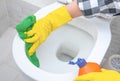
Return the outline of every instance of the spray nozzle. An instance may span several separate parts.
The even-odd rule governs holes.
[[[80,68],[81,68],[87,64],[85,63],[87,63],[85,59],[79,58],[78,58],[76,62],[70,61],[69,60],[69,64],[73,65],[77,64],[79,67]]]

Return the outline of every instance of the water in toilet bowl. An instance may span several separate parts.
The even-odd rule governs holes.
[[[51,34],[43,44],[38,48],[37,53],[37,57],[39,58],[40,64],[41,64],[40,69],[42,69],[49,72],[54,73],[65,73],[73,71],[71,70],[79,67],[75,66],[77,67],[69,65],[68,61],[69,62],[71,60],[75,60],[79,57],[85,58],[86,59],[89,55],[90,51],[91,51],[94,44],[94,41],[92,36],[88,33],[78,28],[74,27],[70,25],[64,25],[64,26],[51,33]]]

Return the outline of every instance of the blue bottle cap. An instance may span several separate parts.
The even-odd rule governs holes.
[[[79,67],[80,68],[81,68],[87,64],[86,60],[85,59],[77,58],[79,59],[75,62],[71,61],[69,61],[69,64],[75,65],[76,63]]]

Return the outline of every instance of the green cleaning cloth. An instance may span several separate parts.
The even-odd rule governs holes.
[[[23,33],[30,30],[31,30],[33,26],[36,21],[36,17],[33,15],[31,15],[27,17],[16,26],[16,29],[21,39],[23,40],[27,38],[31,38]],[[39,61],[36,55],[36,51],[31,57],[28,52],[29,49],[32,45],[32,43],[26,43],[25,41],[25,48],[26,54],[28,58],[35,66],[39,67],[40,66]]]

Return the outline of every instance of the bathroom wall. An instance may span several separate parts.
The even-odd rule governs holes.
[[[22,0],[32,4],[37,6],[40,7],[45,7],[45,6],[55,2],[56,1],[58,0]]]
[[[31,4],[29,4],[26,2],[22,0],[6,0],[7,7],[9,18],[9,20],[10,26],[15,27],[16,25],[17,24],[21,21],[27,16],[33,14],[38,10],[40,9],[40,8]]]
[[[1,35],[4,31],[5,31],[8,26],[9,22],[8,24],[8,16],[6,4],[5,0],[0,0],[0,37]]]

